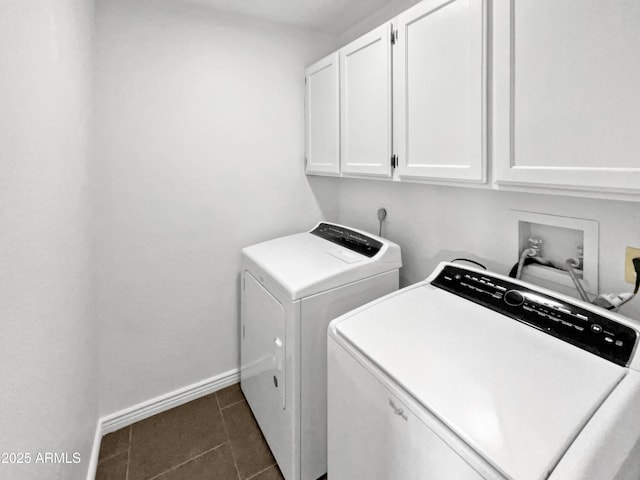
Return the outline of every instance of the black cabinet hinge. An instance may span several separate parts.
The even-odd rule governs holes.
[[[398,158],[396,154],[392,155],[390,160],[391,168],[397,168],[398,166]]]
[[[398,31],[393,29],[393,27],[392,26],[391,33],[391,43],[393,46],[396,42],[398,38]]]

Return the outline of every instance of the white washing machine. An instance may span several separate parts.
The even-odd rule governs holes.
[[[311,231],[280,238],[248,247],[242,250],[241,335],[241,388],[273,454],[286,480],[314,480],[326,473],[326,367],[327,329],[330,321],[346,312],[397,289],[401,255],[400,249],[396,244],[364,232],[323,221]]]
[[[428,279],[396,292],[336,319],[329,327],[328,358],[328,479],[433,480],[502,479],[527,480],[640,479],[640,357],[637,353],[639,323],[594,306],[514,279],[457,264],[441,263]]]

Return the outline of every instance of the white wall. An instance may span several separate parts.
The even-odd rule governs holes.
[[[340,183],[340,222],[371,231],[377,231],[376,209],[382,204],[388,208],[388,219],[383,235],[401,245],[404,266],[401,272],[401,284],[406,285],[424,279],[435,267],[438,262],[463,257],[479,260],[490,269],[506,274],[517,261],[518,252],[516,224],[509,214],[512,209],[595,220],[599,222],[599,279],[601,292],[619,292],[632,290],[633,285],[624,282],[624,267],[625,247],[640,245],[640,210],[637,203],[599,200],[442,186],[342,179]],[[640,319],[640,299],[636,299],[622,308],[621,313]]]
[[[331,37],[212,11],[198,6],[160,0],[104,0],[98,2],[96,84],[96,246],[98,301],[100,316],[101,414],[107,414],[204,379],[239,367],[239,301],[238,280],[241,247],[274,237],[310,228],[318,219],[337,217],[337,185],[332,179],[308,178],[303,173],[304,66],[331,51],[336,43]]]
[[[87,161],[91,44],[93,8],[91,0],[21,1],[1,0],[0,5],[0,386],[0,452],[21,452],[31,454],[31,465],[0,464],[0,478],[13,480],[54,478],[75,479],[85,478],[97,419],[96,391],[95,321],[92,310],[91,278],[89,268]],[[81,463],[76,465],[35,463],[37,453],[80,453]]]

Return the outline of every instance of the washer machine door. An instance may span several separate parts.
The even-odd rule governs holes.
[[[260,398],[262,403],[270,405],[276,405],[283,411],[286,407],[285,327],[285,312],[283,307],[249,272],[245,271],[244,278],[244,287],[242,303],[243,312],[241,362],[241,380],[243,390],[248,397]]]

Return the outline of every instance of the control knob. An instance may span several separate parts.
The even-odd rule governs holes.
[[[521,306],[524,302],[524,298],[523,294],[519,291],[515,290],[508,290],[504,295],[504,300],[508,305],[513,306]]]

